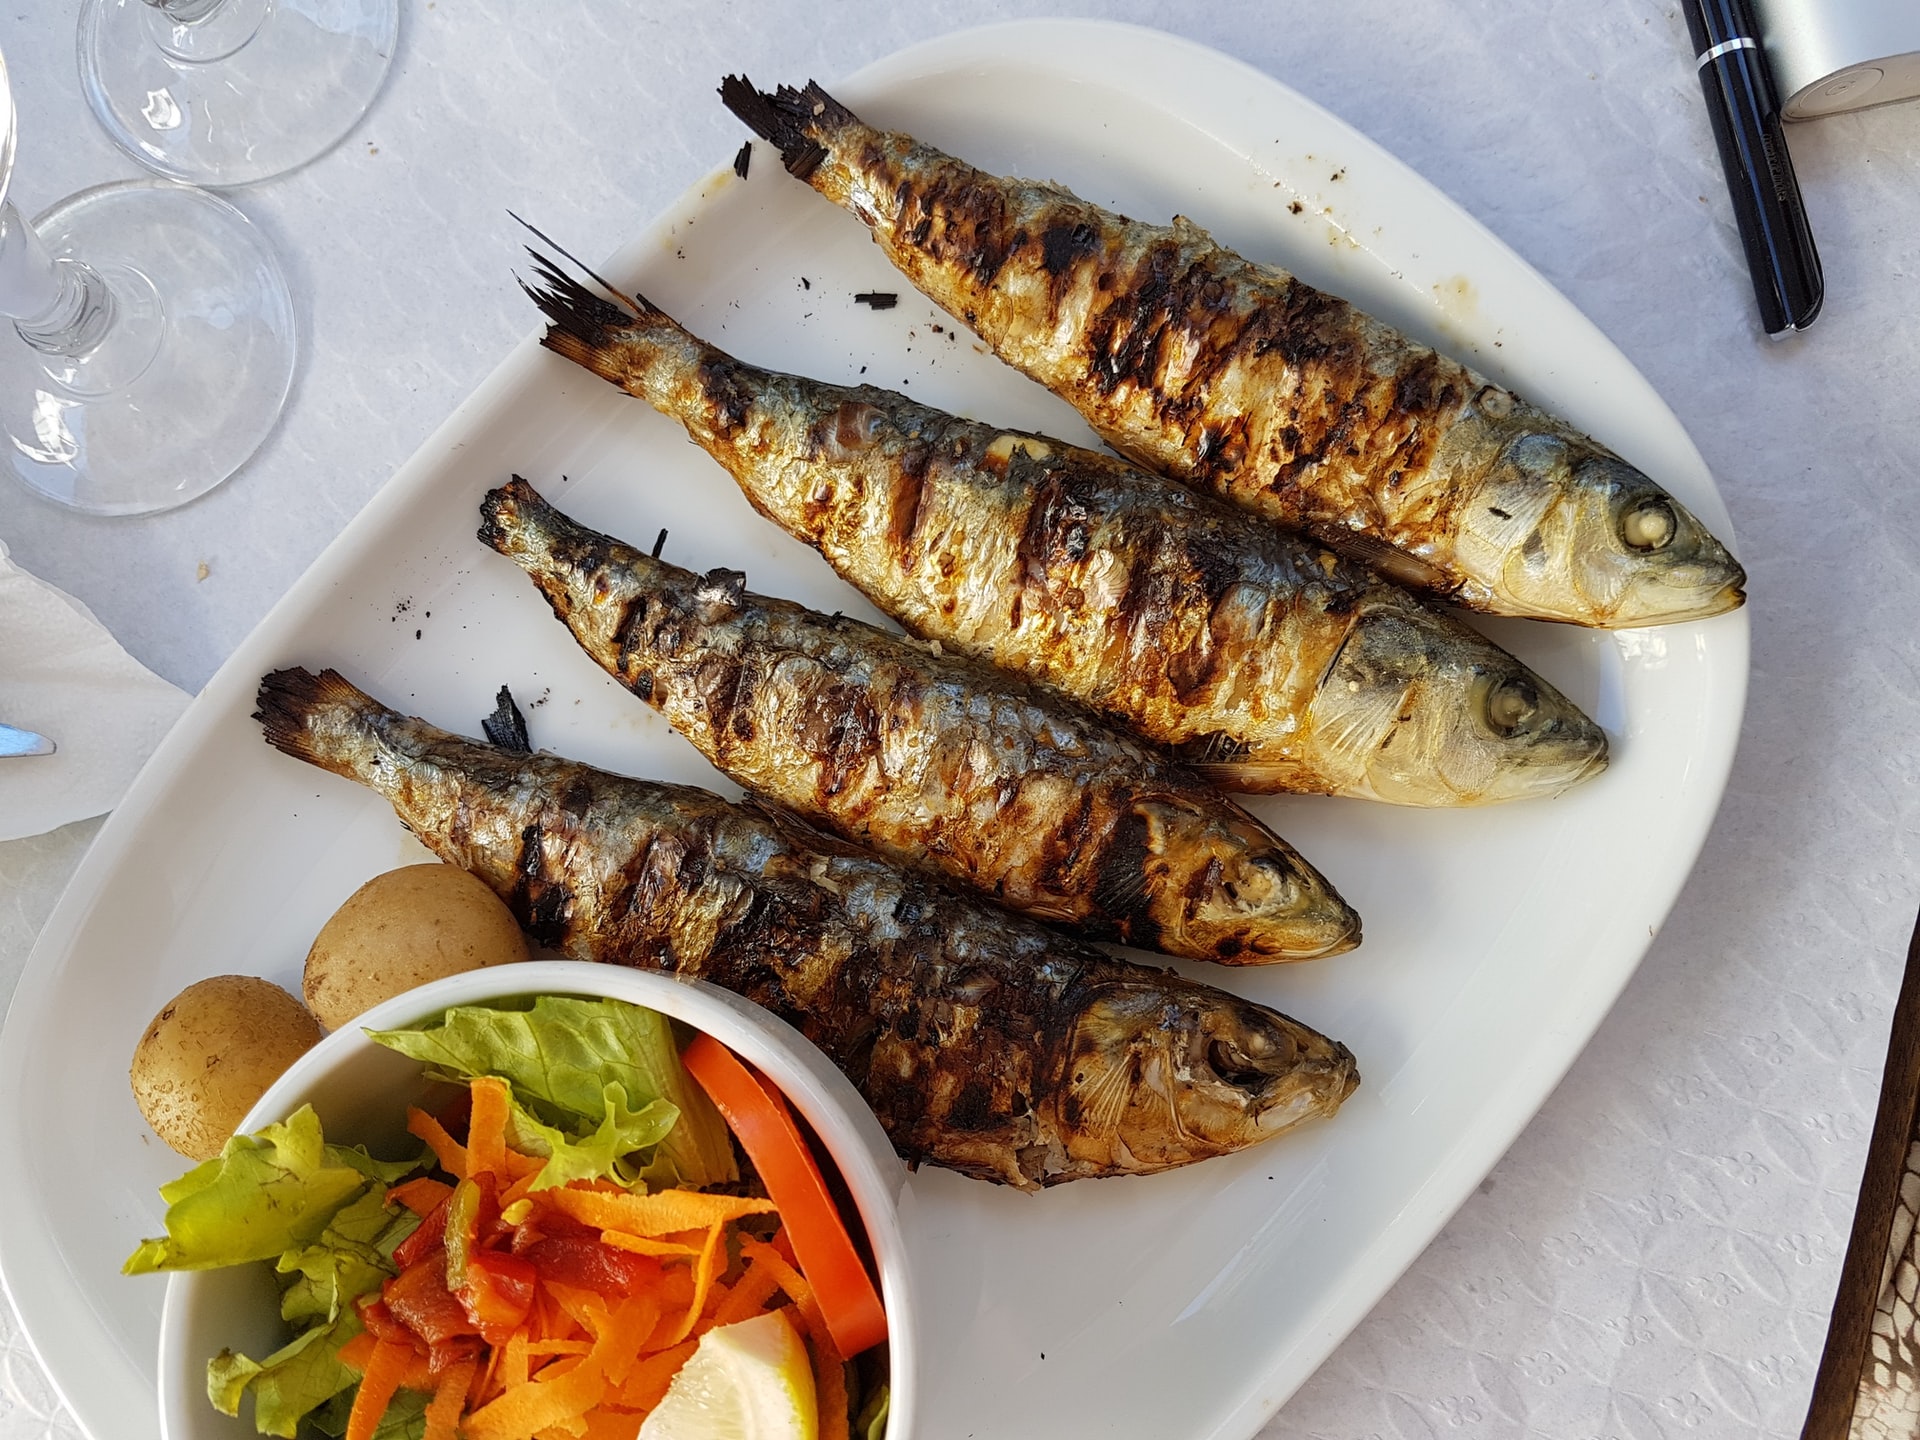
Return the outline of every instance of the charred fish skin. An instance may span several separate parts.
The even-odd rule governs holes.
[[[704,979],[748,997],[796,1026],[854,1081],[904,1158],[1027,1189],[1100,1176],[1149,1173],[1241,1149],[1311,1116],[1331,1116],[1359,1082],[1347,1049],[1277,1012],[1175,975],[1122,961],[1030,922],[950,893],[774,811],[731,804],[704,790],[617,777],[555,756],[498,750],[387,709],[332,671],[284,670],[263,677],[257,715],[269,745],[375,790],[435,854],[474,873],[500,894],[533,937],[577,960],[616,963]]]
[[[1182,216],[1166,227],[1128,220],[1050,184],[995,177],[902,134],[870,128],[816,85],[761,93],[742,77],[728,77],[720,92],[732,111],[782,150],[788,170],[863,221],[889,259],[926,295],[973,329],[1000,357],[1071,402],[1110,445],[1150,467],[1339,547],[1405,583],[1484,612],[1612,628],[1701,619],[1743,604],[1745,572],[1702,523],[1658,484],[1585,435],[1496,384],[1282,270],[1240,258]]]
[[[958,418],[874,387],[842,387],[754,368],[695,338],[640,296],[616,306],[542,260],[532,296],[553,322],[542,343],[677,419],[733,476],[756,509],[820,553],[836,571],[909,631],[1060,691],[1162,745],[1227,789],[1335,794],[1423,806],[1474,805],[1555,794],[1605,767],[1606,735],[1558,691],[1492,642],[1324,547],[1112,457]]]
[[[518,477],[483,500],[480,538],[527,571],[585,651],[627,688],[656,708],[717,767],[743,787],[882,855],[985,892],[1013,910],[1072,927],[1085,936],[1198,959],[1240,964],[1333,955],[1358,944],[1359,918],[1316,870],[1245,811],[1138,742],[1064,701],[992,669],[850,620],[748,593],[739,571],[694,575],[572,521]]]

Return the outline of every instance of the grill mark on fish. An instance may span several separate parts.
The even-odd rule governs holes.
[[[1132,965],[1005,914],[950,896],[797,823],[690,788],[625,779],[551,756],[505,753],[392,712],[330,672],[284,671],[263,677],[258,715],[268,742],[287,754],[377,789],[430,849],[489,883],[528,926],[570,957],[677,971],[722,984],[792,1022],[850,1075],[903,1155],[1027,1189],[1100,1175],[1152,1172],[1241,1148],[1310,1114],[1331,1114],[1358,1083],[1350,1052],[1282,1015],[1169,973]],[[1115,1075],[1138,1076],[1141,1052],[1153,1053],[1175,1086],[1094,1128],[1067,1118],[1086,1112],[1063,1079],[1070,1062],[1084,1087],[1112,1088]],[[1280,1060],[1225,1081],[1213,1064],[1222,1037]],[[576,896],[563,913],[541,914],[544,895]],[[911,911],[918,919],[906,929],[879,920]],[[1177,1124],[1153,1107],[1170,1102]],[[450,823],[462,811],[483,824]]]
[[[1331,953],[1357,943],[1357,919],[1326,881],[1278,838],[1199,780],[1132,738],[1059,698],[959,656],[944,655],[854,621],[751,594],[737,570],[695,575],[575,523],[517,479],[485,497],[480,535],[527,572],[588,654],[653,706],[733,780],[846,837],[994,896],[1009,906],[1094,936],[1206,960],[1224,953],[1245,964]],[[1226,875],[1276,866],[1296,882],[1286,893],[1242,902],[1215,885],[1204,917],[1190,915],[1190,877],[1216,861]],[[1101,904],[1121,883],[1112,857],[1100,860],[1112,828],[1150,796],[1164,816],[1150,846],[1126,854],[1138,872],[1118,909]]]
[[[1283,525],[1322,534],[1357,532],[1419,563],[1389,571],[1474,609],[1614,627],[1719,613],[1743,602],[1744,573],[1713,537],[1650,479],[1562,421],[1499,390],[1470,370],[1284,271],[1236,256],[1183,216],[1164,226],[1137,223],[1084,201],[1057,185],[992,176],[905,135],[871,129],[818,87],[761,94],[741,77],[729,77],[722,97],[753,128],[809,159],[808,184],[867,223],[887,257],[933,301],[974,329],[995,353],[1071,402],[1114,449]],[[1551,563],[1520,577],[1505,565],[1521,537],[1478,527],[1474,517],[1515,480],[1502,469],[1508,446],[1530,435],[1556,436],[1569,446],[1568,462],[1527,482],[1566,520],[1552,525]],[[1618,484],[1676,507],[1674,535],[1654,546],[1631,540],[1610,500]]]
[[[1354,795],[1420,805],[1478,804],[1555,792],[1597,771],[1605,736],[1561,695],[1479,634],[1429,609],[1328,549],[1114,458],[1035,436],[1000,432],[870,387],[851,389],[753,368],[694,338],[637,296],[628,329],[572,357],[673,417],[730,472],[757,510],[816,548],[836,570],[911,633],[1058,690],[1159,744],[1179,748],[1198,736],[1220,732],[1246,744],[1246,760],[1207,775],[1228,788]],[[1394,616],[1435,661],[1417,696],[1416,739],[1380,762],[1381,726],[1392,724],[1401,697],[1338,692],[1317,683],[1349,628],[1373,615]],[[1543,699],[1532,728],[1494,733],[1479,721],[1486,688],[1494,675],[1520,675]],[[725,366],[753,406],[737,434],[714,426],[686,377]],[[560,337],[579,308],[559,299],[544,303]],[[576,283],[556,276],[551,294]]]

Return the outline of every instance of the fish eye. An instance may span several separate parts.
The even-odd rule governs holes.
[[[1510,737],[1538,712],[1539,696],[1536,687],[1524,677],[1512,676],[1502,680],[1490,689],[1485,704],[1485,715],[1488,725],[1498,736]]]
[[[1663,498],[1649,497],[1637,502],[1624,512],[1619,523],[1621,539],[1630,549],[1651,553],[1663,549],[1673,541],[1678,530],[1677,519],[1671,506]]]

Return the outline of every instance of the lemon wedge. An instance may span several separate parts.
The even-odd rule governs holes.
[[[806,1349],[791,1321],[777,1311],[708,1331],[675,1377],[660,1404],[648,1415],[639,1432],[639,1440],[817,1440],[819,1429],[815,1387]]]

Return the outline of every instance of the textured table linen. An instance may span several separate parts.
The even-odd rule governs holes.
[[[1343,5],[1238,1],[1173,8],[1142,3],[1066,4],[1052,11],[1161,25],[1253,63],[1353,123],[1450,193],[1591,315],[1672,404],[1719,478],[1751,577],[1754,664],[1746,728],[1725,805],[1696,872],[1634,982],[1545,1109],[1417,1263],[1263,1433],[1286,1438],[1797,1436],[1820,1351],[1874,1106],[1893,995],[1920,886],[1920,672],[1920,104],[1831,118],[1789,132],[1829,283],[1825,313],[1809,334],[1775,347],[1760,333],[1678,10],[1652,0],[1546,6],[1515,0],[1353,0]],[[134,656],[177,685],[197,687],[379,485],[533,323],[508,274],[516,243],[509,205],[591,257],[605,254],[740,144],[741,131],[712,96],[720,74],[829,79],[916,39],[1029,11],[1008,3],[809,6],[681,0],[407,0],[394,75],[370,116],[339,149],[302,172],[231,196],[283,251],[305,344],[287,416],[238,479],[182,512],[138,521],[96,521],[53,510],[0,481],[0,529],[19,563],[87,603]],[[73,65],[75,5],[13,6],[0,26],[21,119],[13,197],[29,214],[81,187],[139,173],[93,123]],[[99,822],[0,845],[0,996],[10,992],[38,931]],[[0,1440],[76,1434],[8,1312],[0,1314]]]

